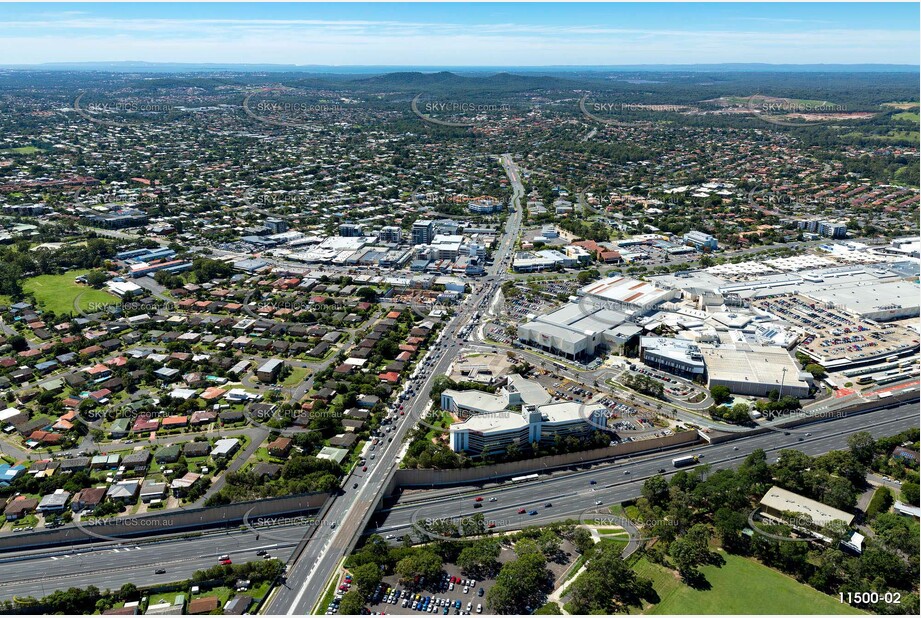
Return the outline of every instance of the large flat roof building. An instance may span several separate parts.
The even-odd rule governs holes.
[[[809,395],[810,386],[796,360],[783,348],[760,346],[746,346],[745,348],[733,346],[720,346],[712,348],[701,348],[708,375],[708,387],[719,385],[726,386],[735,394],[764,397],[775,390],[782,394],[802,398]]]
[[[788,521],[785,514],[790,513],[798,516],[797,520],[806,523],[811,523],[811,527],[820,528],[825,527],[833,521],[838,520],[849,526],[854,519],[854,515],[784,489],[774,485],[762,498],[760,503],[766,514],[782,521]]]
[[[551,397],[538,383],[525,379],[517,374],[510,374],[507,379],[507,383],[495,394],[483,391],[473,390],[460,391],[452,389],[445,390],[441,396],[441,408],[464,417],[474,415],[496,414],[510,407],[545,404],[550,401]]]
[[[592,299],[605,303],[610,303],[612,307],[628,313],[644,313],[661,303],[675,298],[678,293],[674,290],[666,290],[657,287],[652,283],[631,278],[618,276],[604,279],[590,284],[582,288],[579,293]]]
[[[529,345],[562,357],[575,360],[594,356],[600,350],[617,350],[642,331],[637,325],[628,322],[626,314],[613,310],[600,307],[583,306],[576,303],[570,303],[555,311],[535,318],[518,326],[518,339]]]

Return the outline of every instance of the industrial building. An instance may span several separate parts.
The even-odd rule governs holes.
[[[802,398],[808,396],[810,389],[809,374],[802,371],[797,362],[784,348],[761,346],[747,346],[745,348],[729,345],[700,349],[706,365],[709,388],[719,385],[726,386],[732,393],[751,396],[765,397],[772,391],[777,391],[783,396],[787,395]]]

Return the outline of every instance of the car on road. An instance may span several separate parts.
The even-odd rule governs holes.
[[[664,474],[666,473],[666,469],[662,468],[661,468],[656,472],[659,474]]]
[[[355,489],[357,489],[359,485],[357,482],[355,484],[354,482],[352,488]]]
[[[550,508],[552,507],[552,503],[550,502],[549,502],[545,504],[545,508]]]
[[[489,497],[489,502],[496,502],[497,500],[497,498],[495,497],[491,497],[490,499]]]
[[[256,552],[257,557],[258,556],[263,556],[267,554],[268,552],[265,550],[260,550]]]
[[[538,511],[536,510],[532,510],[528,512],[528,515],[531,516],[537,515]]]
[[[478,508],[482,508],[483,504],[478,502],[474,504],[473,508],[478,509]]]
[[[228,565],[232,564],[232,560],[228,558],[224,559],[219,560],[219,564],[224,565]]]
[[[496,527],[496,523],[494,522],[490,522],[486,527],[491,529]]]
[[[596,485],[597,483],[597,481],[595,480],[591,480],[589,484],[592,485]]]
[[[475,498],[475,502],[481,502],[483,501],[483,497],[481,496],[479,496]]]
[[[521,508],[516,512],[519,514],[524,514],[526,513],[526,509],[522,508]]]
[[[600,500],[596,500],[594,504],[599,506],[602,505],[602,501]]]
[[[167,570],[163,569],[156,569],[155,572],[155,574],[165,574]]]
[[[363,466],[362,469],[363,472],[366,472],[368,468],[366,467],[368,466]]]

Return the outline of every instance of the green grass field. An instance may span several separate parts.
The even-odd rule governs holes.
[[[902,112],[897,114],[893,115],[893,119],[900,120],[904,120],[912,122],[917,124],[921,118],[917,112]]]
[[[306,379],[310,371],[308,368],[298,367],[292,367],[291,373],[281,382],[281,385],[287,387],[295,387]]]
[[[76,312],[74,303],[79,297],[79,306],[82,311],[90,311],[96,310],[103,305],[112,305],[118,302],[118,297],[102,290],[98,290],[74,282],[75,277],[85,274],[90,271],[84,270],[77,270],[58,275],[42,275],[28,279],[23,282],[23,290],[34,295],[36,301],[43,309],[52,311],[58,314],[72,314]]]
[[[640,576],[651,579],[654,587],[660,598],[660,602],[648,608],[644,613],[653,614],[833,614],[862,614],[863,612],[798,582],[790,577],[763,565],[754,560],[720,552],[727,562],[721,567],[708,566],[700,569],[713,588],[709,590],[696,590],[684,584],[675,572],[643,559],[637,562],[634,568]]]
[[[1,152],[7,154],[33,154],[41,151],[39,148],[32,146],[23,146],[25,147],[20,147],[8,149]]]

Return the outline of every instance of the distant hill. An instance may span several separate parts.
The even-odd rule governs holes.
[[[14,64],[0,65],[4,69],[64,71],[153,72],[179,73],[186,72],[283,72],[313,74],[368,75],[396,75],[411,72],[433,75],[449,72],[455,74],[474,74],[513,73],[518,76],[540,74],[558,75],[575,72],[583,73],[621,71],[666,72],[910,72],[918,73],[919,66],[908,64],[776,64],[754,63],[682,64],[552,66],[415,66],[369,65],[340,66],[326,65],[211,63],[164,63],[133,61],[101,62],[57,62],[38,64]]]
[[[379,90],[439,92],[461,90],[468,92],[519,92],[533,90],[544,90],[558,88],[573,88],[577,82],[563,78],[544,75],[518,75],[504,72],[486,76],[467,76],[445,71],[433,73],[413,72],[399,72],[351,80],[345,83],[349,86],[359,89]]]

